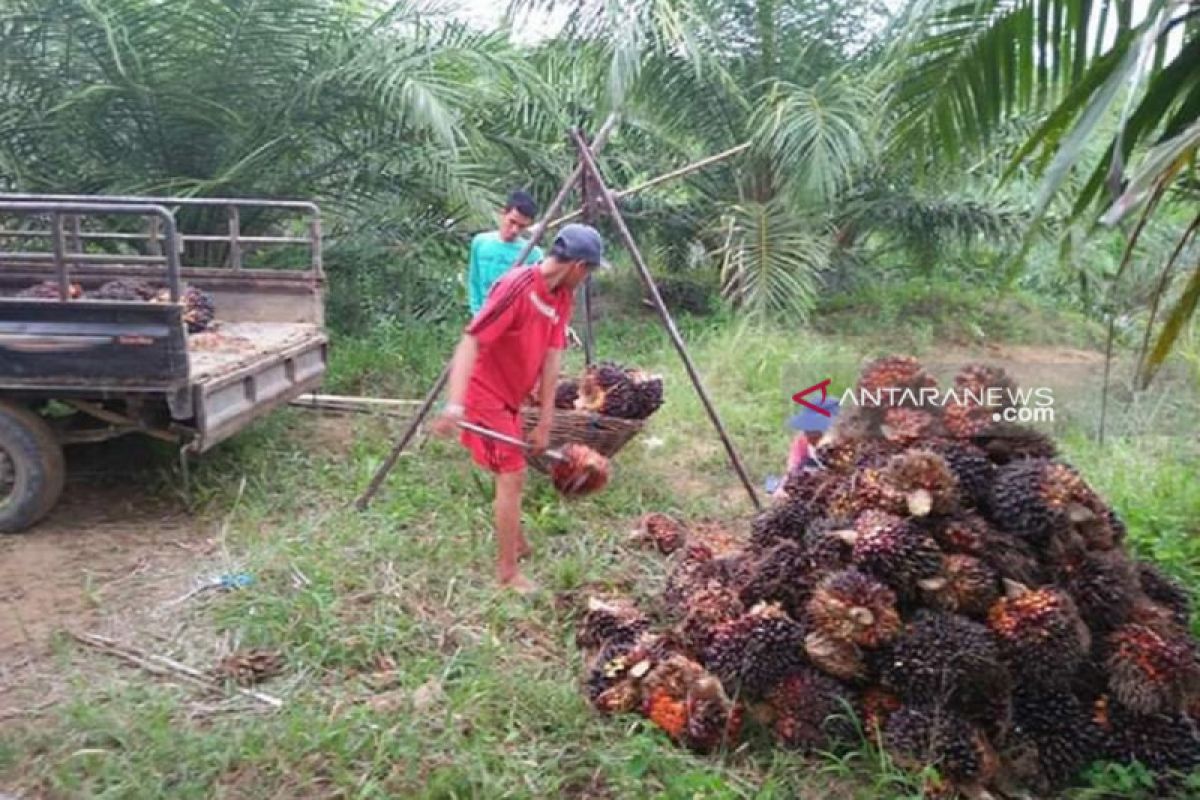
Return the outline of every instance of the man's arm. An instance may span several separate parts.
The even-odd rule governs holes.
[[[449,374],[447,400],[444,410],[434,424],[433,430],[436,435],[447,436],[452,434],[458,421],[462,419],[465,410],[464,401],[469,380],[478,352],[478,343],[475,337],[465,333],[455,350]]]
[[[560,371],[561,349],[549,349],[545,357],[540,377],[539,392],[539,418],[531,436],[531,440],[535,453],[541,453],[549,446],[549,437],[555,411],[555,398],[557,381]]]

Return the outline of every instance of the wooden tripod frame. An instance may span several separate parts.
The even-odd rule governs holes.
[[[631,258],[671,341],[706,412],[724,446],[731,465],[756,509],[761,509],[762,505],[742,462],[713,404],[640,251],[628,228],[617,204],[618,200],[634,192],[692,172],[745,150],[748,145],[742,145],[654,179],[624,192],[614,193],[609,190],[595,159],[604,146],[617,120],[616,115],[609,115],[590,146],[579,129],[573,129],[570,134],[578,152],[579,163],[531,233],[530,239],[512,266],[521,264],[549,227],[580,216],[590,222],[595,213],[594,202],[598,197],[603,211],[607,212]],[[429,413],[448,380],[450,365],[449,361],[425,397],[405,432],[376,472],[370,484],[354,504],[360,510],[365,510]],[[592,362],[591,298],[590,285],[584,284],[584,345],[587,362]],[[581,190],[582,211],[555,219],[569,194],[578,185]]]

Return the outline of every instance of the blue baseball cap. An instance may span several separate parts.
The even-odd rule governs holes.
[[[819,406],[829,412],[828,416],[809,408],[807,408],[789,418],[789,426],[794,430],[818,432],[824,433],[829,430],[840,408],[840,404],[838,400],[831,398],[825,400],[812,402],[813,404]]]
[[[603,259],[604,244],[601,236],[595,228],[585,224],[571,223],[562,227],[553,242],[550,253],[569,261],[581,260],[593,267],[608,268],[609,264]]]

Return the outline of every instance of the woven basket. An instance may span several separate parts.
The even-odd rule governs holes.
[[[624,447],[626,443],[639,433],[645,425],[644,420],[634,420],[611,417],[588,411],[555,409],[550,438],[550,448],[559,448],[570,443],[579,443],[587,446],[606,457],[611,458]],[[523,425],[526,435],[536,425],[539,415],[537,407],[526,406],[521,409]],[[530,465],[542,472],[548,472],[551,462],[543,458],[529,458]]]

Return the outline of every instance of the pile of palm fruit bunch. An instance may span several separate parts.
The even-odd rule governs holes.
[[[649,417],[659,409],[664,401],[662,376],[652,375],[611,362],[602,362],[588,366],[580,379],[563,379],[557,384],[555,404],[558,409],[589,411],[616,418],[641,420]]]
[[[844,409],[816,451],[820,465],[790,474],[783,498],[754,518],[746,531],[717,539],[663,513],[643,517],[634,537],[672,559],[661,601],[648,616],[623,599],[594,600],[581,619],[577,642],[585,649],[587,697],[602,712],[641,712],[680,743],[700,751],[736,746],[742,728],[761,724],[780,746],[812,753],[877,742],[899,766],[921,774],[928,797],[1055,796],[1095,762],[1141,763],[1158,781],[1158,796],[1184,796],[1183,776],[1200,766],[1200,663],[1190,627],[1191,601],[1185,590],[1155,566],[1130,557],[1123,522],[1041,432],[992,420],[1016,388],[1006,373],[984,365],[968,365],[954,377],[953,403],[918,405],[919,392],[880,392],[876,390],[935,388],[938,382],[912,357],[892,356],[868,363],[859,377],[856,406]],[[897,402],[861,402],[882,395],[902,398]]]
[[[62,300],[61,287],[57,281],[43,281],[16,292],[15,297],[23,299],[46,300]],[[75,299],[81,297],[83,293],[81,285],[71,282],[68,286],[68,299]]]
[[[170,303],[170,291],[167,287],[156,286],[150,283],[133,279],[119,279],[104,283],[94,291],[87,293],[88,299],[134,302]],[[189,333],[197,333],[208,329],[213,324],[215,313],[214,303],[211,296],[194,286],[186,286],[180,295],[180,302],[183,306],[183,320]]]

